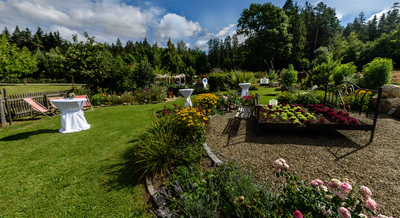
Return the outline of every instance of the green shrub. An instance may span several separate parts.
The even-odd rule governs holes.
[[[282,75],[282,81],[284,85],[289,87],[294,85],[297,81],[297,73],[294,69],[293,65],[290,65],[289,69],[284,69],[284,73]]]
[[[276,81],[277,81],[277,80],[279,77],[278,73],[274,70],[270,70],[270,71],[267,76],[270,81],[269,81],[270,83]]]
[[[101,103],[102,98],[101,94],[94,94],[96,95],[92,95],[90,98],[90,102],[93,106],[97,106],[101,105],[102,101]]]
[[[259,89],[257,85],[253,83],[252,83],[250,87],[249,86],[249,90],[258,90]]]
[[[357,71],[357,69],[353,62],[352,62],[345,64],[341,64],[335,67],[335,68],[333,71],[333,79],[336,85],[340,84],[346,78],[356,73]]]
[[[301,70],[308,70],[310,65],[310,61],[306,58],[304,58],[299,61],[299,66]]]
[[[322,91],[312,91],[314,92],[303,93],[299,93],[283,92],[279,94],[278,95],[278,103],[283,103],[300,104],[304,106],[310,104],[318,104],[323,102],[324,96],[324,92]]]
[[[364,88],[377,89],[386,84],[389,83],[391,77],[391,73],[393,70],[393,63],[391,59],[383,58],[378,58],[380,57],[376,58],[371,62],[363,66],[363,82],[365,86]]]
[[[232,87],[239,88],[239,84],[242,83],[251,83],[255,82],[254,73],[250,72],[237,72],[231,71],[230,76],[228,80],[232,86]]]
[[[327,60],[326,62],[321,63],[321,64],[314,67],[312,73],[311,82],[312,80],[312,85],[322,86],[326,84],[327,83],[332,81],[332,73],[335,68],[340,64],[340,60],[334,61],[332,60],[332,56],[330,55]]]
[[[214,92],[218,90],[222,91],[226,91],[227,89],[226,85],[224,84],[228,82],[228,78],[229,74],[223,73],[216,73],[210,75],[208,81],[209,87],[211,92]]]

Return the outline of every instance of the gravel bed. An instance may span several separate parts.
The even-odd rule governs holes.
[[[217,116],[213,118],[210,125],[211,129],[207,137],[206,143],[220,160],[224,161],[230,158],[239,161],[240,165],[250,170],[259,182],[267,182],[273,189],[277,189],[281,180],[275,177],[272,162],[280,157],[285,159],[291,168],[289,172],[295,172],[301,180],[308,182],[318,178],[323,180],[325,184],[333,178],[342,179],[347,178],[353,180],[358,187],[362,185],[369,187],[373,193],[372,198],[379,204],[378,212],[395,217],[400,217],[400,122],[394,118],[384,115],[379,116],[373,142],[369,144],[370,132],[358,130],[317,131],[309,130],[273,130],[263,133],[257,138],[250,120],[235,118],[234,112],[221,116]],[[365,122],[372,124],[370,119],[350,113],[350,116]]]

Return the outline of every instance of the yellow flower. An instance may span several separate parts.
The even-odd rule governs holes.
[[[208,120],[207,117],[203,117],[204,120]]]
[[[182,120],[186,120],[185,116],[184,118],[183,116]]]
[[[208,109],[208,112],[211,112],[211,109]]]

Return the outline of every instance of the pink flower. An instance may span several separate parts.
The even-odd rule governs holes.
[[[302,213],[298,210],[297,209],[294,213],[294,218],[303,218]]]
[[[314,180],[318,183],[318,187],[319,186],[323,185],[323,181],[319,179]]]
[[[287,170],[289,170],[289,165],[285,163],[284,162],[283,167]]]
[[[276,173],[280,173],[281,172],[281,168],[280,167],[276,167]]]
[[[339,199],[344,200],[345,200],[345,199],[344,195],[339,192],[336,192],[333,194],[339,197]]]
[[[322,211],[324,215],[329,216],[331,215],[331,213],[330,209],[328,210],[325,209],[325,206],[323,206],[322,208],[321,206],[321,211]]]
[[[362,218],[368,218],[367,215],[361,213],[358,215]]]
[[[329,191],[328,190],[326,186],[321,185],[320,188],[325,192]]]
[[[314,180],[312,182],[311,180],[311,185],[314,187],[318,187],[318,182]]]
[[[339,187],[339,188],[344,194],[348,194],[352,189],[352,187],[349,183],[343,182]]]
[[[372,193],[368,187],[362,186],[361,185],[360,189],[364,196],[371,197],[372,195]]]
[[[345,208],[343,207],[339,207],[337,211],[340,217],[343,218],[350,218],[351,216],[350,212]]]
[[[278,160],[283,163],[287,163],[286,162],[283,158],[279,158]]]
[[[283,165],[281,161],[279,159],[274,162],[274,163],[277,167],[281,167]]]
[[[366,201],[365,202],[365,206],[369,209],[373,211],[376,211],[377,207],[377,203],[372,199],[370,198]]]
[[[329,187],[332,188],[332,189],[337,187],[336,184],[330,181],[328,184]]]

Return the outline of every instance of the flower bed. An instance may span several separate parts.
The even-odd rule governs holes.
[[[317,129],[322,130],[326,129],[337,130],[370,130],[371,132],[370,142],[372,142],[376,126],[376,122],[378,117],[378,111],[382,87],[378,90],[369,90],[367,91],[348,81],[345,81],[338,85],[332,85],[326,84],[323,104],[309,104],[309,108],[305,109],[298,104],[293,106],[281,105],[276,109],[268,107],[268,109],[258,104],[258,96],[256,97],[255,104],[256,108],[255,113],[252,113],[251,120],[256,122],[257,134],[258,136],[261,129]],[[374,95],[377,95],[375,111],[373,118],[373,124],[360,123],[359,121],[349,116],[348,112],[336,111],[330,108],[326,108],[326,106],[333,107],[341,106],[354,112],[358,110],[360,114],[364,111],[367,117],[370,111],[371,100]],[[357,94],[355,96],[351,95],[355,93]],[[282,116],[282,111],[285,114]],[[370,95],[366,98],[367,94]],[[282,119],[282,117],[287,117]]]
[[[352,117],[348,113],[341,111],[335,111],[334,109],[328,108],[321,104],[315,104],[317,105],[309,104],[307,109],[299,104],[285,104],[285,103],[275,106],[269,105],[261,108],[260,123],[276,123],[291,124],[295,124],[301,127],[306,127],[307,125],[318,124],[336,124],[359,125],[360,123],[358,120]]]

